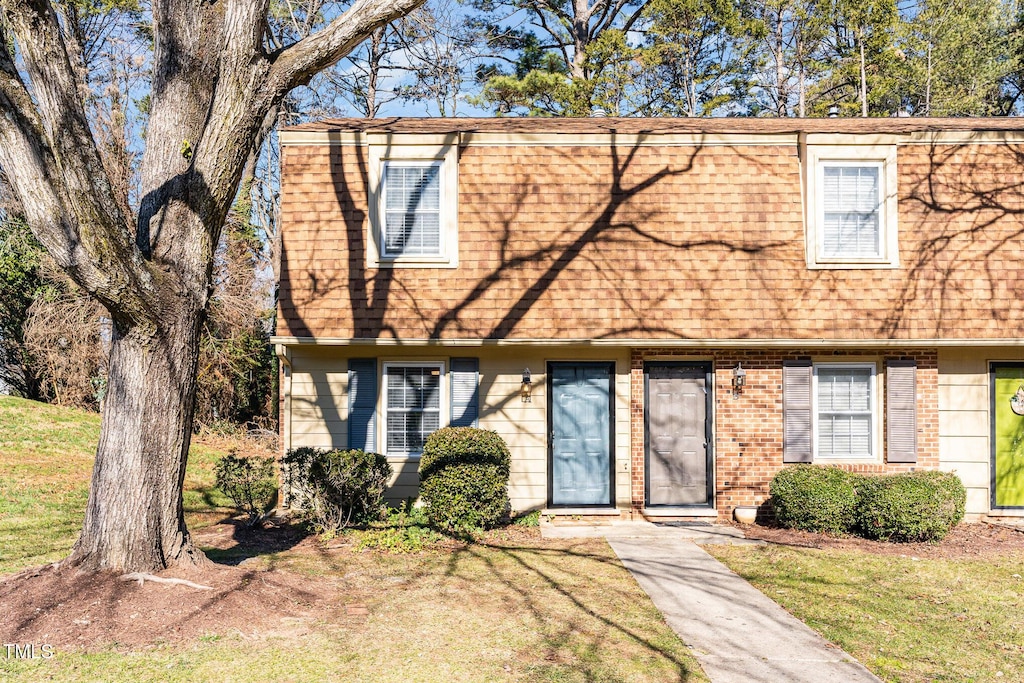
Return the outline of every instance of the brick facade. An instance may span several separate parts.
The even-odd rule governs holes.
[[[817,361],[851,359],[884,362],[891,359],[914,359],[917,365],[917,398],[918,460],[916,464],[848,463],[839,464],[845,469],[866,473],[898,472],[913,469],[937,469],[939,465],[937,351],[933,349],[894,354],[891,350],[866,349],[834,351],[810,350],[702,350],[698,352],[667,348],[647,348],[632,350],[630,411],[631,419],[631,485],[633,510],[643,509],[645,499],[644,406],[644,363],[654,360],[695,360],[713,362],[713,392],[715,505],[720,517],[726,519],[737,505],[761,505],[768,497],[768,483],[783,466],[783,424],[782,365],[785,360],[812,358]],[[738,362],[747,372],[745,389],[734,399],[731,372]],[[885,434],[883,399],[877,402],[882,409],[879,427]]]

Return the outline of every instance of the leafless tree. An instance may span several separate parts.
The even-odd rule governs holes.
[[[80,50],[50,0],[0,0],[0,164],[10,177],[33,232],[62,269],[107,309],[113,328],[103,421],[82,533],[67,561],[84,569],[155,570],[178,564],[204,564],[209,561],[190,539],[183,517],[182,488],[193,420],[199,343],[210,296],[215,249],[249,158],[269,114],[290,91],[352,50],[377,28],[417,7],[423,0],[357,0],[316,33],[277,48],[267,42],[268,0],[215,0],[200,4],[176,0],[154,0],[151,7],[153,44],[149,114],[140,169],[139,210],[127,208],[105,166],[81,95],[87,86]]]

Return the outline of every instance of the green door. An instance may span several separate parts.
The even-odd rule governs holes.
[[[992,506],[997,508],[1024,507],[1024,415],[1019,415],[1013,411],[1024,412],[1024,363],[993,363],[991,368],[992,426]],[[1019,390],[1021,398],[1017,399]]]
[[[550,504],[554,506],[607,506],[612,504],[611,393],[612,365],[605,363],[551,363],[548,368],[551,386],[550,417],[551,432],[549,480]]]

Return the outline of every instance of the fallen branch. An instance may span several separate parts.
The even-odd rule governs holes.
[[[176,578],[165,578],[146,573],[136,572],[119,576],[120,581],[137,581],[141,587],[146,580],[158,583],[182,585],[199,590],[214,590],[213,587],[198,584],[184,579]]]

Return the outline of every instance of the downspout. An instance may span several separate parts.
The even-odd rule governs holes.
[[[291,385],[292,377],[292,367],[289,347],[283,344],[275,344],[275,353],[278,359],[280,368],[279,383],[280,399],[279,410],[281,445],[281,459],[292,449],[291,408],[292,389]],[[279,503],[281,508],[290,508],[292,500],[292,492],[282,463],[279,482],[281,494]]]

